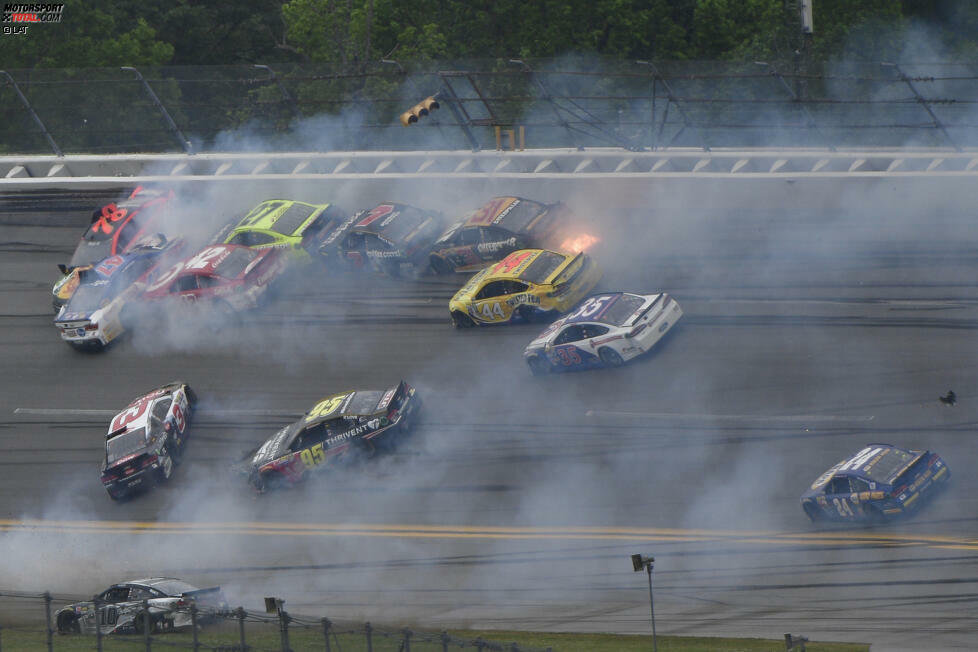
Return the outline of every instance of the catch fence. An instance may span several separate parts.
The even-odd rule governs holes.
[[[0,71],[0,108],[8,119],[0,127],[0,154],[248,151],[484,150],[500,147],[555,148],[619,147],[635,151],[679,148],[810,147],[814,148],[921,147],[959,150],[978,146],[978,62],[714,62],[563,59],[538,61],[500,60],[441,62],[423,68],[386,60],[349,69],[319,65],[190,66],[149,68],[43,69]],[[436,97],[439,107],[404,128],[398,117],[428,97]]]
[[[535,648],[516,643],[457,636],[449,632],[375,626],[369,622],[354,624],[333,622],[329,619],[294,615],[278,606],[272,613],[248,611],[243,608],[217,612],[201,609],[192,604],[183,611],[191,616],[191,626],[175,631],[161,632],[151,618],[140,618],[150,610],[146,603],[134,618],[138,624],[119,633],[58,633],[57,608],[78,599],[57,598],[49,594],[0,593],[5,605],[18,604],[16,609],[6,609],[0,618],[9,624],[0,626],[0,651],[46,650],[50,652],[94,649],[100,652],[170,650],[184,650],[222,652],[304,652],[308,650],[323,650],[331,652],[446,652],[457,649],[470,649],[479,652],[552,652],[551,648]],[[105,622],[119,615],[112,604],[98,603],[95,607],[96,619]]]

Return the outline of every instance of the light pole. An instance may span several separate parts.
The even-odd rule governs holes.
[[[654,561],[654,557],[650,556],[646,557],[640,554],[633,554],[631,557],[634,572],[640,572],[643,568],[647,571],[649,587],[651,624],[653,640],[653,652],[657,652],[657,645],[654,612],[654,606],[652,582],[652,574]]]

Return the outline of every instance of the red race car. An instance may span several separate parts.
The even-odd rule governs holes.
[[[221,312],[232,313],[257,307],[268,294],[270,286],[285,269],[288,263],[284,249],[254,249],[238,245],[209,245],[190,258],[184,260],[164,271],[149,282],[143,298],[149,301],[158,301],[170,298],[178,298],[188,301],[209,303]]]

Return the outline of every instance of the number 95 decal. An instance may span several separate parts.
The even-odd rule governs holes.
[[[320,464],[325,460],[324,444],[321,442],[309,448],[302,450],[300,454],[300,457],[303,463],[307,468],[311,468]]]

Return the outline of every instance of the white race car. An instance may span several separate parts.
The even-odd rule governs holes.
[[[98,627],[103,634],[126,633],[142,634],[148,627],[151,632],[168,631],[191,626],[193,619],[190,606],[196,606],[198,624],[214,620],[228,612],[228,603],[220,588],[199,589],[181,580],[173,578],[156,577],[129,581],[116,584],[97,595],[95,600],[71,604],[59,610],[56,615],[57,631],[61,634],[93,634]]]
[[[523,355],[533,374],[538,375],[560,370],[589,368],[598,366],[617,367],[651,349],[684,315],[677,301],[665,293],[643,295],[628,293],[606,293],[591,296],[585,299],[566,316],[554,322],[527,346]]]

